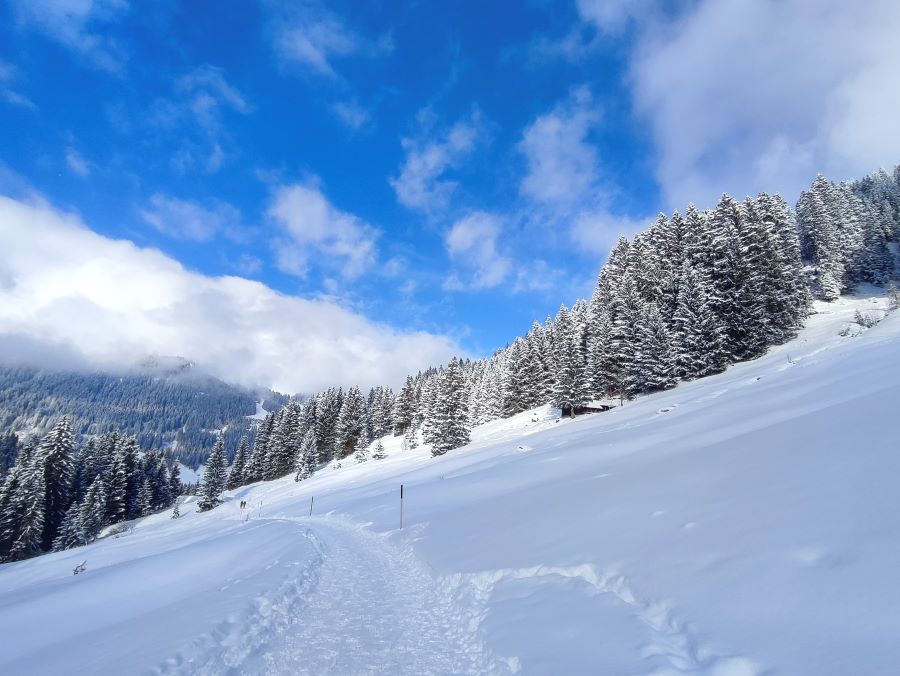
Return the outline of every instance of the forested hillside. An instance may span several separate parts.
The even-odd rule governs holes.
[[[740,201],[724,194],[714,209],[704,212],[689,204],[684,213],[660,214],[653,226],[629,240],[620,238],[601,271],[592,298],[561,309],[488,359],[454,361],[410,376],[396,396],[390,387],[375,387],[366,398],[358,389],[334,387],[269,415],[261,427],[251,454],[237,469],[234,484],[280,477],[295,469],[300,477],[311,453],[317,463],[339,463],[350,455],[364,461],[370,441],[389,433],[405,436],[404,444],[411,449],[424,440],[436,456],[468,442],[470,427],[549,403],[570,414],[592,400],[603,399],[610,405],[725,370],[730,364],[758,357],[795,336],[807,316],[813,295],[830,301],[860,283],[889,284],[896,271],[895,247],[900,235],[900,166],[890,174],[882,171],[855,182],[835,184],[820,175],[801,195],[795,211],[778,195],[763,194]],[[303,443],[309,433],[314,444]]]
[[[31,434],[43,434],[63,415],[71,416],[76,437],[82,435],[97,435],[116,427],[123,434],[136,437],[140,449],[164,449],[188,466],[195,467],[207,456],[219,432],[223,431],[228,449],[235,450],[240,435],[247,430],[258,401],[265,398],[264,407],[276,409],[285,403],[286,397],[269,392],[258,392],[228,384],[214,378],[194,372],[194,367],[184,361],[175,367],[144,363],[140,373],[127,374],[55,372],[25,367],[0,367],[0,430]]]

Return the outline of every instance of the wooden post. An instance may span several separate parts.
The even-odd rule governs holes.
[[[309,514],[310,518],[312,516],[313,508],[314,496],[311,496],[310,510]]]
[[[403,525],[403,496],[404,498],[403,484],[401,484],[400,489],[400,528],[402,531]]]

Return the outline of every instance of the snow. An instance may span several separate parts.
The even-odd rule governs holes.
[[[256,409],[255,413],[246,417],[251,420],[255,420],[260,421],[264,420],[268,412],[263,406],[263,400],[256,402]]]
[[[549,406],[476,428],[469,446],[432,460],[426,447],[403,451],[401,438],[384,438],[387,459],[320,470],[312,480],[264,482],[230,492],[223,507],[198,515],[189,497],[177,521],[162,513],[139,521],[131,532],[81,548],[0,567],[0,672],[37,674],[354,673],[692,674],[731,676],[773,674],[894,674],[900,659],[900,583],[900,490],[895,418],[900,394],[900,312],[855,335],[844,332],[857,311],[887,306],[885,298],[858,296],[819,306],[798,339],[724,373],[629,403],[608,412],[561,420]],[[404,529],[399,531],[399,484],[404,484]],[[86,572],[74,577],[72,568],[86,560]]]
[[[179,476],[182,483],[189,484],[198,483],[202,479],[204,468],[204,464],[199,465],[196,470],[178,461],[179,472],[180,472]]]

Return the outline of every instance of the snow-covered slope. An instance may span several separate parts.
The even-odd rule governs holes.
[[[857,307],[879,315],[885,299],[856,297],[819,307],[798,340],[721,374],[593,416],[560,422],[549,410],[537,410],[475,429],[472,444],[435,460],[423,449],[401,451],[399,440],[387,440],[388,459],[319,472],[312,480],[263,483],[230,493],[226,505],[203,515],[184,504],[180,520],[150,516],[121,538],[0,568],[0,672],[37,674],[338,673],[708,674],[718,676],[777,674],[895,674],[900,663],[900,458],[895,417],[900,399],[900,313],[856,336],[847,331]],[[404,528],[399,528],[399,484],[404,484]],[[86,573],[73,577],[71,568],[86,560]]]

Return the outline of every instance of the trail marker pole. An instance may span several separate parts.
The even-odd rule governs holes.
[[[309,515],[311,518],[313,511],[314,496],[311,496],[310,509]]]
[[[403,496],[404,498],[403,484],[401,484],[400,489],[400,528],[402,531],[403,525]]]

